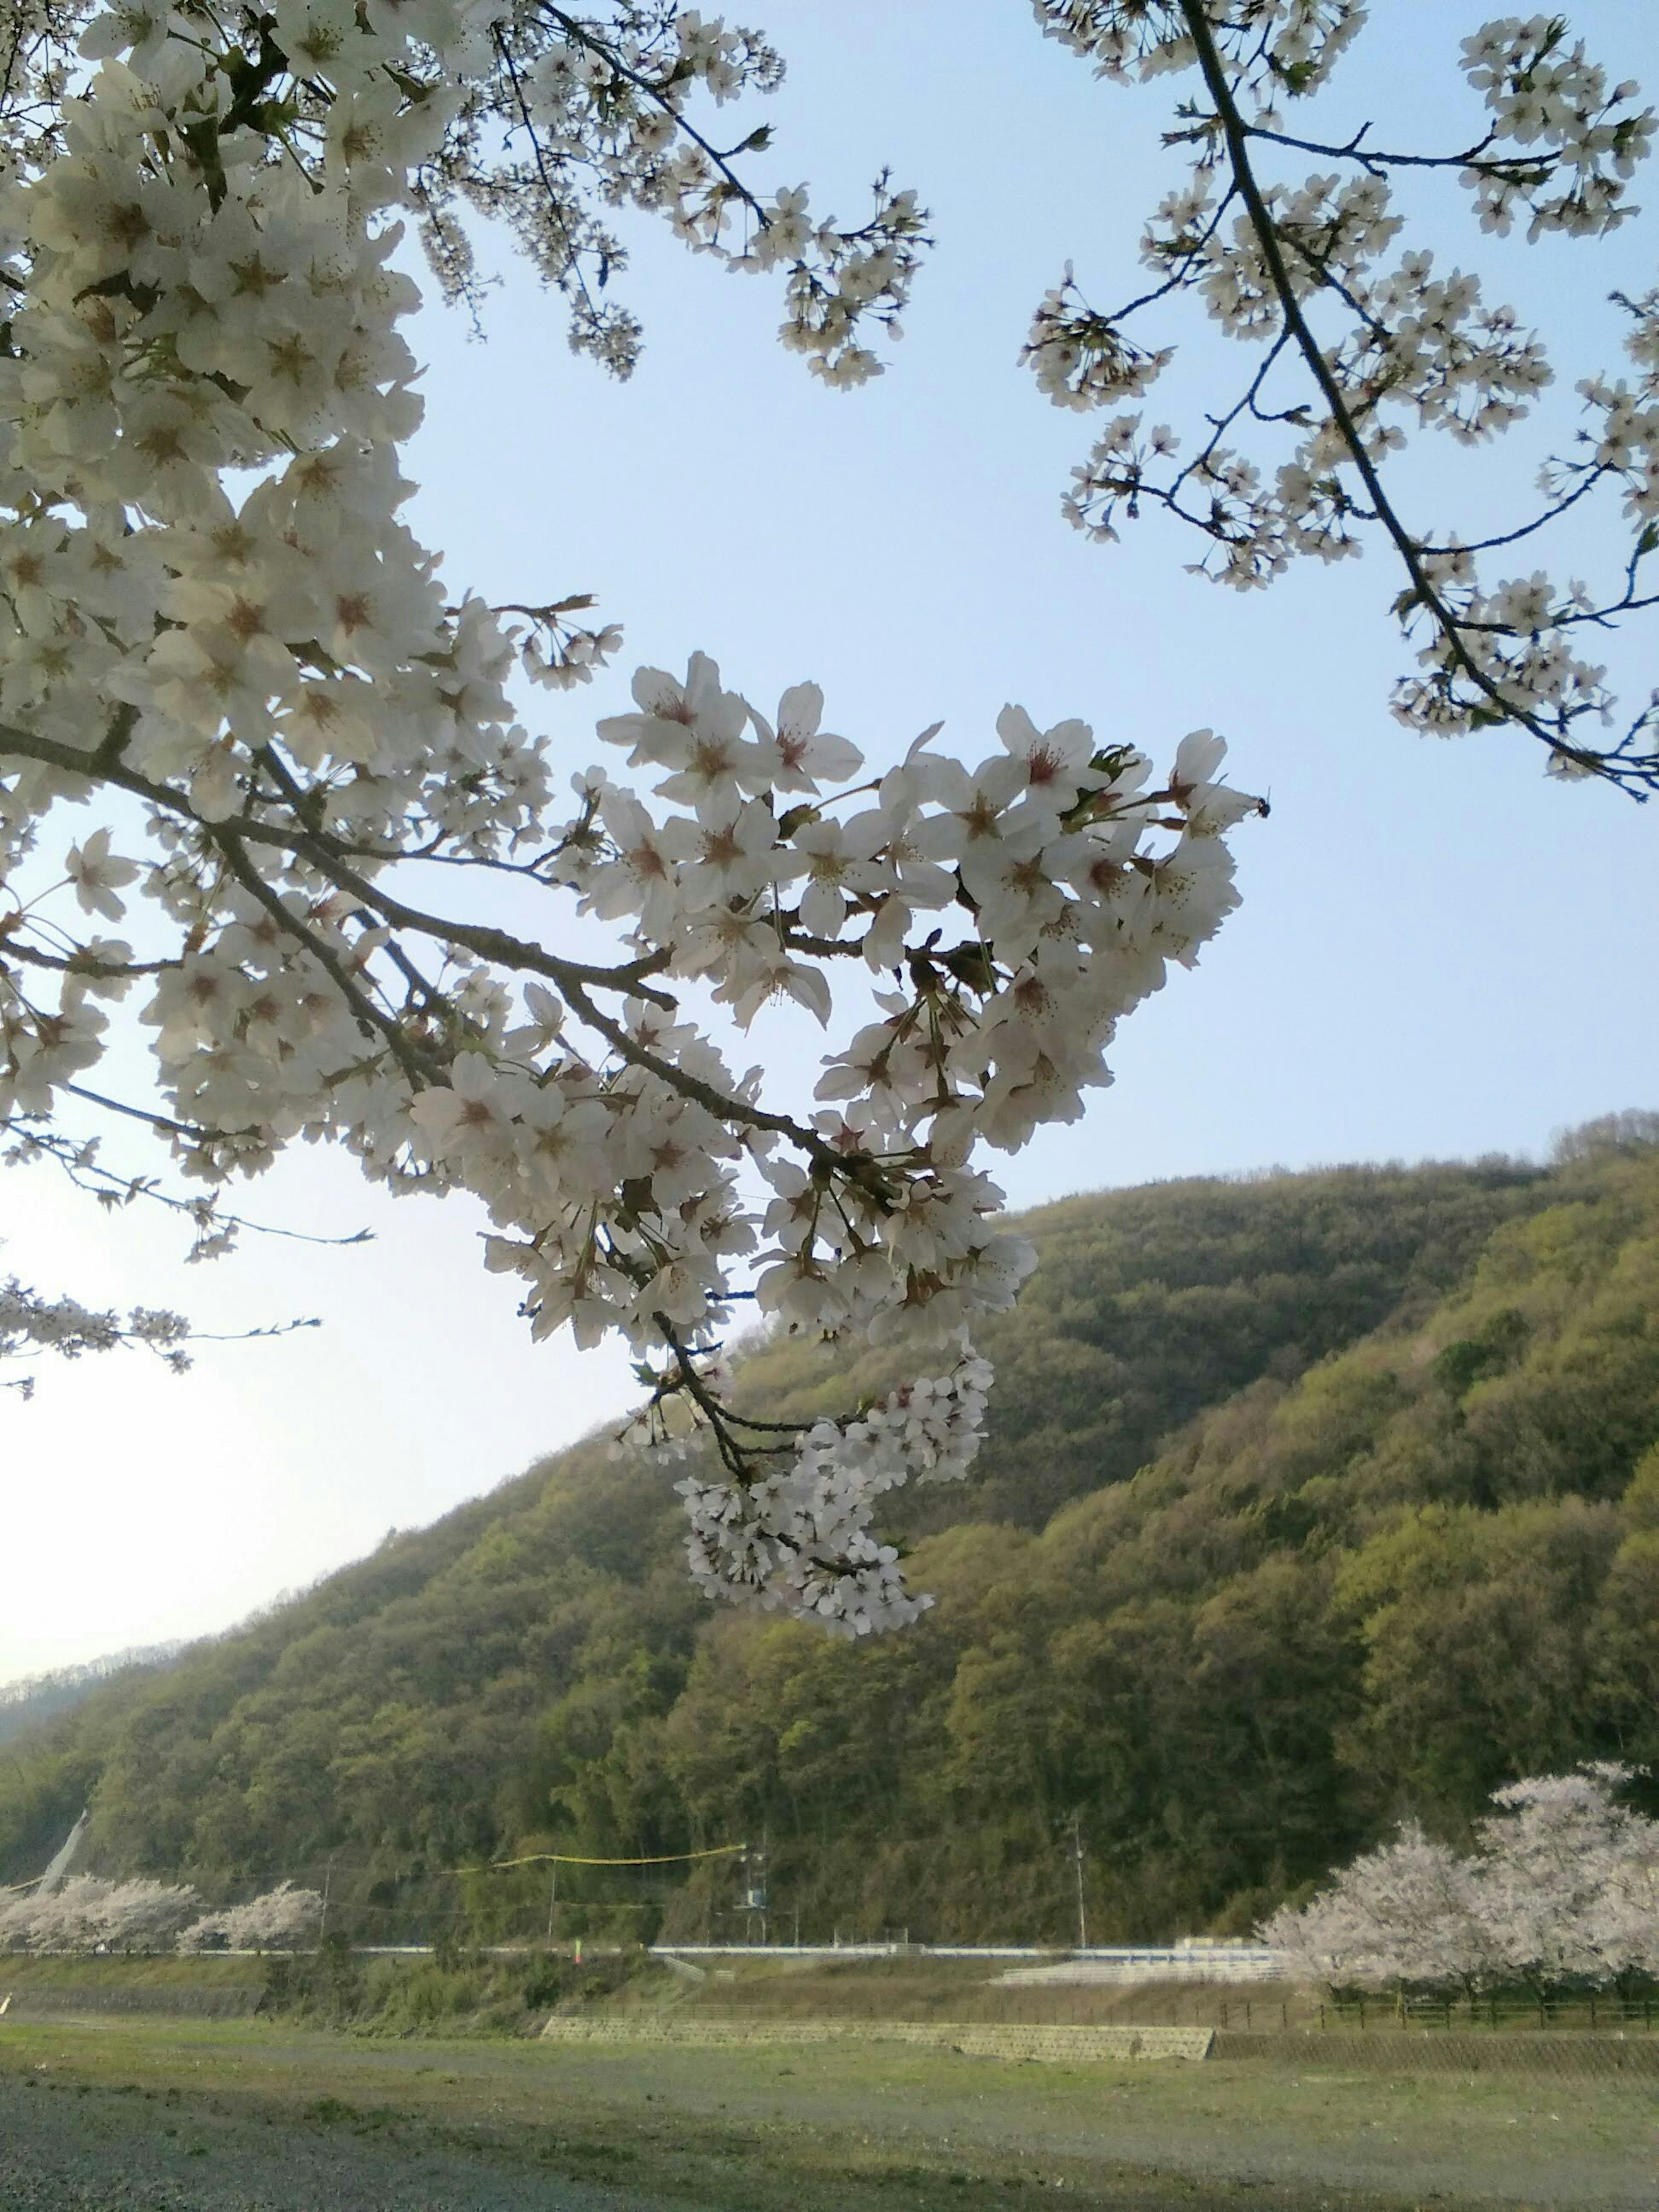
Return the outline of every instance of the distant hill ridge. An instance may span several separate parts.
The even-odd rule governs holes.
[[[545,1926],[544,1872],[454,1878],[446,1870],[539,1847],[617,1858],[764,1838],[770,1911],[812,1936],[908,1926],[917,1937],[1061,1939],[1075,1923],[1070,1820],[1084,1832],[1091,1929],[1097,1941],[1239,1929],[1413,1808],[1455,1833],[1501,1779],[1595,1755],[1659,1761],[1659,1117],[1625,1116],[1568,1139],[1549,1168],[1507,1160],[1173,1182],[1063,1201],[1026,1218],[1042,1262],[1018,1308],[983,1333],[1000,1375],[982,1473],[900,1501],[916,1581],[939,1601],[915,1632],[856,1646],[707,1606],[684,1577],[677,1504],[662,1474],[580,1444],[152,1675],[117,1678],[18,1739],[0,1773],[0,1881],[19,1878],[88,1801],[96,1864],[185,1875],[212,1893],[333,1871],[339,1924],[386,1936],[434,1929],[466,1909],[474,1934]],[[745,1926],[730,1862],[680,1877],[560,1871],[562,1924],[686,1934]],[[750,1401],[792,1414],[840,1404],[888,1379],[882,1361],[784,1340],[750,1350],[739,1371]]]
[[[155,1645],[134,1646],[83,1662],[73,1663],[0,1684],[0,1745],[80,1704],[92,1692],[116,1676],[143,1671],[150,1673],[170,1663],[185,1647],[180,1640]]]

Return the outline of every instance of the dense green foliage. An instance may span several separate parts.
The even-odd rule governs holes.
[[[400,2036],[425,2033],[532,2033],[550,2010],[575,2010],[613,1996],[633,1983],[672,1984],[671,1977],[636,1949],[608,1950],[583,1962],[538,1949],[502,1957],[441,1942],[432,1957],[365,1957],[345,1944],[330,1942],[315,1954],[269,1958],[259,2009],[264,2016],[351,2028],[361,2033]]]
[[[1542,1170],[1505,1162],[1178,1183],[1067,1201],[1029,1218],[1042,1261],[1024,1301],[987,1339],[1000,1376],[982,1475],[915,1501],[915,1577],[939,1602],[917,1631],[866,1644],[836,1644],[795,1625],[710,1612],[684,1577],[673,1496],[660,1474],[580,1446],[152,1677],[110,1684],[0,1762],[0,1880],[33,1871],[88,1796],[102,1863],[185,1876],[214,1893],[330,1878],[337,1925],[388,1937],[449,1925],[478,1936],[544,1932],[551,1896],[547,1867],[456,1877],[447,1870],[537,1847],[616,1857],[764,1839],[774,1927],[954,1938],[1063,1937],[1076,1923],[1065,1825],[1081,1816],[1095,1940],[1246,1927],[1259,1911],[1374,1838],[1407,1806],[1455,1834],[1506,1776],[1603,1755],[1659,1759],[1659,1147],[1617,1130]],[[744,1929],[736,1861],[661,1874],[561,1869],[560,1932]],[[750,1352],[744,1383],[756,1402],[798,1412],[880,1382],[873,1360],[837,1375],[813,1348],[778,1342]]]

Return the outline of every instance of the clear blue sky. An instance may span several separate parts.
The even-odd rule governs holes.
[[[973,757],[1006,698],[1163,750],[1195,725],[1227,733],[1236,781],[1272,794],[1272,819],[1239,832],[1245,902],[1203,963],[1128,1024],[1087,1121],[1035,1144],[1004,1177],[1016,1202],[1155,1177],[1342,1160],[1540,1151],[1556,1127],[1659,1097],[1653,949],[1659,930],[1658,816],[1600,788],[1553,787],[1515,739],[1425,744],[1392,724],[1383,702],[1401,658],[1382,607],[1395,586],[1380,557],[1238,599],[1182,574],[1192,550],[1151,522],[1118,549],[1092,549],[1060,521],[1057,500],[1091,423],[1043,403],[1015,360],[1033,305],[1067,257],[1102,304],[1134,286],[1138,224],[1175,165],[1158,149],[1161,95],[1099,87],[1011,0],[843,0],[835,9],[787,0],[757,13],[790,61],[769,171],[850,217],[883,161],[933,208],[939,239],[887,376],[855,394],[827,393],[775,345],[776,290],[692,258],[641,222],[627,226],[635,264],[621,281],[647,319],[647,354],[623,388],[568,355],[559,308],[506,261],[481,343],[438,307],[416,326],[429,415],[414,455],[416,526],[444,550],[450,585],[518,600],[594,589],[629,641],[611,678],[535,708],[580,768],[637,659],[672,666],[701,646],[764,708],[791,680],[822,681],[834,726],[882,760],[934,720]],[[178,1240],[155,1218],[106,1223],[35,1171],[0,1184],[7,1267],[89,1298],[176,1300],[211,1327],[317,1312],[326,1328],[286,1344],[210,1348],[183,1383],[122,1357],[43,1371],[33,1405],[0,1396],[7,1568],[0,1677],[217,1625],[499,1480],[623,1402],[621,1358],[526,1344],[507,1285],[483,1274],[465,1208],[382,1200],[343,1162],[307,1154],[248,1195],[248,1212],[295,1225],[374,1225],[377,1243],[349,1254],[258,1243],[213,1271],[177,1267]],[[1656,213],[1607,246],[1451,242],[1495,270],[1492,287],[1566,335],[1559,389],[1612,356],[1611,286],[1650,284]],[[1392,0],[1350,68],[1349,121],[1387,108],[1414,144],[1452,136],[1470,116],[1445,64],[1481,11],[1436,0]],[[1540,450],[1527,428],[1484,466],[1438,450],[1407,482],[1436,519],[1513,511]],[[1659,85],[1659,33],[1650,13],[1601,1],[1572,16],[1613,71]],[[751,1058],[817,1054],[815,1030],[769,1030]],[[1201,339],[1189,353],[1194,389],[1242,357]]]

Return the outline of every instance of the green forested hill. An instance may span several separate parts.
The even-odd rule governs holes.
[[[1413,1808],[1453,1832],[1504,1777],[1599,1754],[1659,1761],[1659,1146],[1612,1132],[1547,1170],[1503,1162],[1176,1183],[1064,1202],[1028,1218],[1042,1261],[1024,1300],[986,1339],[1000,1370],[994,1432],[976,1479],[912,1504],[915,1578],[939,1603],[915,1632],[853,1646],[780,1621],[714,1613],[684,1578],[674,1498],[662,1476],[579,1446],[155,1676],[109,1684],[0,1762],[0,1881],[29,1872],[88,1796],[104,1863],[187,1875],[211,1891],[334,1868],[335,1895],[366,1935],[410,1931],[467,1908],[476,1927],[531,1926],[545,1914],[541,1874],[453,1879],[442,1870],[526,1847],[621,1856],[764,1838],[774,1910],[811,1936],[903,1925],[925,1938],[1061,1937],[1075,1922],[1062,1826],[1080,1815],[1096,1940],[1238,1927]],[[685,1881],[564,1875],[565,1924],[720,1931],[738,1899],[729,1863]],[[819,1351],[781,1342],[750,1352],[744,1389],[781,1411],[842,1401],[882,1377],[876,1364],[832,1374]]]

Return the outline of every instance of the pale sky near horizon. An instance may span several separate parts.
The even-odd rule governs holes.
[[[429,412],[412,458],[415,526],[444,551],[449,583],[520,601],[591,588],[629,635],[617,666],[592,688],[533,704],[577,769],[598,756],[592,721],[622,704],[636,662],[676,667],[700,647],[765,711],[792,680],[823,684],[830,722],[884,763],[932,720],[974,759],[1006,698],[1165,750],[1194,726],[1227,734],[1235,781],[1272,795],[1272,818],[1238,833],[1243,905],[1202,961],[1127,1024],[1088,1115],[1002,1167],[1014,1203],[1164,1176],[1369,1159],[1541,1152],[1557,1127],[1659,1101],[1653,948],[1659,933],[1659,807],[1548,781],[1516,738],[1425,744],[1392,723],[1384,701],[1403,660],[1385,610],[1397,585],[1379,554],[1242,599],[1182,573],[1194,550],[1154,521],[1098,550],[1060,522],[1057,498],[1091,438],[1091,419],[1048,406],[1015,361],[1034,304],[1067,258],[1101,304],[1135,289],[1139,222],[1179,165],[1158,149],[1162,94],[1099,87],[1011,0],[778,0],[753,12],[790,61],[763,173],[849,217],[884,161],[933,208],[938,237],[886,376],[858,393],[825,392],[775,342],[776,288],[691,258],[642,219],[624,224],[635,264],[617,282],[647,326],[644,363],[621,388],[567,353],[561,309],[506,260],[480,344],[439,307],[415,325]],[[391,1204],[336,1156],[288,1159],[239,1202],[250,1217],[296,1228],[374,1229],[372,1245],[343,1252],[256,1237],[215,1268],[184,1270],[178,1233],[149,1208],[109,1221],[39,1168],[0,1181],[4,1268],[94,1303],[177,1303],[210,1330],[315,1313],[326,1325],[281,1343],[208,1345],[182,1382],[133,1354],[40,1367],[33,1402],[0,1392],[0,1681],[127,1646],[208,1632],[493,1485],[621,1409],[629,1389],[623,1356],[527,1344],[510,1284],[483,1273],[464,1202]],[[1656,213],[1606,245],[1448,240],[1560,343],[1553,420],[1570,424],[1573,379],[1615,358],[1611,288],[1650,286]],[[1348,126],[1374,106],[1413,144],[1450,141],[1474,112],[1449,71],[1456,40],[1488,12],[1441,0],[1389,0],[1348,68]],[[1610,70],[1659,87],[1659,28],[1602,0],[1570,13]],[[1528,426],[1470,474],[1460,515],[1515,513],[1545,446]],[[735,1051],[794,1079],[824,1048],[811,1024],[779,1022]],[[1401,480],[1443,521],[1464,461],[1438,441]],[[1215,340],[1191,349],[1212,380],[1244,358]],[[1642,653],[1620,654],[1638,695]]]

